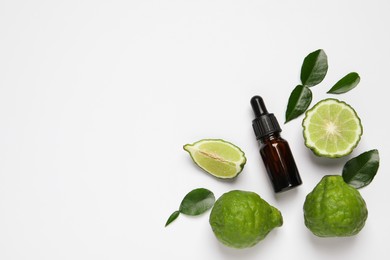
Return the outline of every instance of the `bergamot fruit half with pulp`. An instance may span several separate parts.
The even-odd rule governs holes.
[[[269,204],[257,194],[249,191],[233,190],[222,195],[215,203],[210,215],[209,222],[216,237],[221,243],[229,247],[236,248],[245,248],[252,247],[265,238],[270,231],[277,227],[282,226],[283,222],[282,216],[279,210]]]
[[[246,162],[246,158],[244,152],[237,146],[231,143],[221,139],[203,139],[192,144],[187,144],[183,146],[184,150],[188,152],[195,164],[205,171],[214,176],[218,178],[225,179],[232,179],[238,176],[242,171]]]
[[[321,237],[344,237],[356,235],[361,231],[365,224],[368,214],[366,204],[358,190],[344,182],[342,176],[336,175],[328,175],[323,177],[319,183],[315,187],[312,192],[307,195],[303,206],[304,212],[304,219],[306,227],[315,235]]]
[[[363,129],[361,121],[356,112],[351,106],[344,102],[332,98],[322,100],[315,105],[311,109],[307,111],[303,120],[303,133],[306,146],[312,150],[315,155],[323,157],[336,158],[345,156],[351,153],[358,144],[363,133]]]

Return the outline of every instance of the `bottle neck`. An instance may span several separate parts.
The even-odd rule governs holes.
[[[266,142],[267,141],[278,139],[280,138],[280,133],[278,130],[277,132],[273,132],[268,134],[264,136],[259,139],[258,140],[262,143]]]

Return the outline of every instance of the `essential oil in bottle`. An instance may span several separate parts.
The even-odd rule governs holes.
[[[256,118],[251,122],[257,139],[260,143],[260,153],[268,175],[271,181],[275,193],[282,192],[293,188],[303,183],[302,182],[288,142],[280,136],[281,129],[277,120],[274,114],[268,112],[262,98],[259,96],[253,96],[250,102]]]

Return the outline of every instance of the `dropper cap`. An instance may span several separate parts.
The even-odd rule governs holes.
[[[282,131],[276,118],[273,113],[268,113],[262,97],[258,96],[253,96],[255,97],[252,97],[250,102],[255,115],[255,119],[252,121],[252,125],[257,139],[261,139],[266,136],[273,133],[279,133]]]

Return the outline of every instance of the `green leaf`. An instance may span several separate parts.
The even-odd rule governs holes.
[[[358,189],[366,186],[372,181],[376,174],[379,167],[379,154],[378,150],[374,149],[361,154],[358,156],[349,160],[345,165],[343,169],[342,176],[345,182],[354,187]]]
[[[312,94],[311,90],[307,87],[305,86],[299,85],[294,88],[289,98],[286,112],[285,116],[286,120],[285,123],[286,123],[291,120],[296,118],[305,112],[309,106],[312,100]]]
[[[202,214],[212,207],[215,201],[215,199],[214,194],[210,191],[206,189],[202,188],[198,188],[193,190],[186,195],[182,201],[180,207],[179,211],[184,214],[193,216]]]
[[[302,65],[301,72],[301,81],[304,86],[312,87],[318,84],[323,80],[327,73],[328,67],[327,56],[325,52],[321,49],[320,49],[313,52],[306,56]]]
[[[338,81],[327,93],[336,94],[341,94],[347,92],[357,86],[360,81],[360,77],[358,73],[354,72],[351,72]]]
[[[171,223],[179,216],[180,212],[181,211],[176,211],[172,213],[168,219],[165,225],[165,227],[169,225]]]

